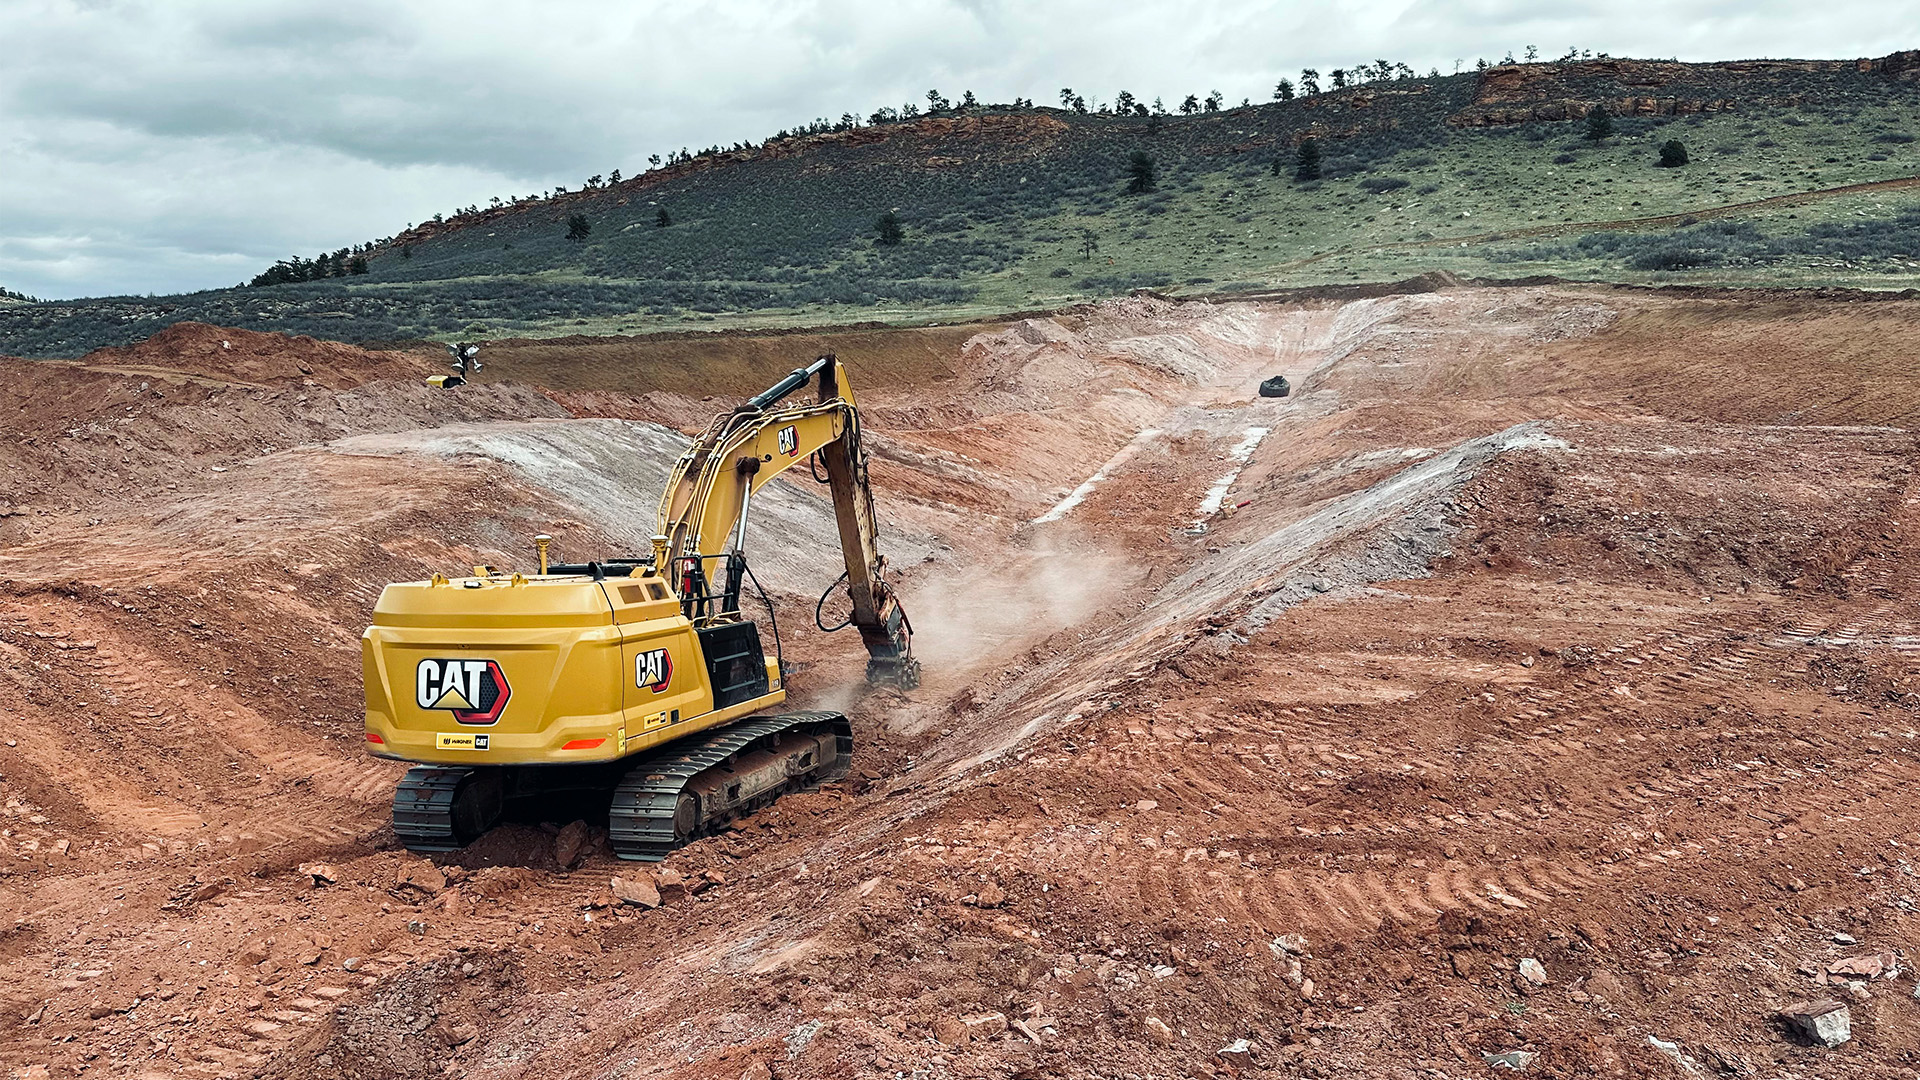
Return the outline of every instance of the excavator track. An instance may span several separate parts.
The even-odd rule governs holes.
[[[427,852],[459,850],[485,832],[499,817],[503,800],[503,787],[498,770],[450,766],[417,766],[408,770],[394,792],[392,820],[396,837],[408,850]]]
[[[752,718],[659,748],[639,759],[615,788],[609,812],[609,835],[614,852],[624,860],[659,861],[675,848],[704,833],[717,821],[712,808],[702,806],[696,785],[711,772],[725,769],[742,753],[773,744],[789,733],[834,736],[835,758],[820,761],[812,770],[790,776],[785,784],[742,805],[726,807],[727,811],[748,812],[784,793],[844,776],[851,765],[852,731],[846,716],[836,712],[802,712],[768,717]]]

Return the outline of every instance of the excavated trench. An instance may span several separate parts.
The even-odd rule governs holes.
[[[425,360],[212,328],[180,328],[111,362],[6,366],[0,414],[20,418],[0,476],[0,671],[7,675],[0,845],[0,1066],[55,1075],[635,1077],[1318,1075],[1484,1075],[1487,1054],[1525,1053],[1541,1075],[1654,1075],[1687,1060],[1833,1075],[1896,1076],[1920,1033],[1904,957],[1915,945],[1907,791],[1915,777],[1912,459],[1911,303],[1690,301],[1595,289],[1461,289],[1347,302],[1186,304],[1134,299],[983,331],[936,378],[875,380],[861,399],[885,534],[929,677],[911,694],[866,690],[858,641],[807,628],[806,610],[838,570],[828,503],[802,475],[757,506],[748,546],[780,604],[797,705],[848,710],[861,748],[849,781],[777,805],[653,868],[613,861],[594,821],[512,825],[432,862],[397,849],[383,815],[398,769],[359,750],[357,635],[382,582],[478,563],[527,564],[536,531],[568,558],[637,549],[650,531],[659,480],[709,403],[621,383],[617,363],[556,389],[504,382],[437,396],[418,388]],[[1772,1019],[1783,1004],[1824,994],[1852,1009],[1852,1043],[1810,1046]],[[1819,390],[1773,389],[1825,356]],[[1293,396],[1257,396],[1278,373]]]

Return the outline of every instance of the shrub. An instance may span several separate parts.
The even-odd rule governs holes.
[[[1571,164],[1577,161],[1577,157],[1574,153],[1563,152],[1556,155],[1551,161],[1557,165],[1564,165]]]
[[[1683,144],[1678,139],[1673,139],[1662,145],[1659,152],[1658,167],[1669,168],[1675,168],[1687,165],[1689,161],[1687,152]]]
[[[1366,178],[1360,181],[1359,186],[1370,193],[1376,195],[1403,188],[1408,187],[1410,182],[1402,178],[1390,176],[1377,176]]]
[[[1056,268],[1049,273],[1050,277],[1056,278],[1071,277],[1073,272],[1069,267],[1062,266]]]
[[[1646,271],[1687,269],[1720,264],[1721,259],[1715,252],[1674,244],[1666,244],[1634,255],[1628,259],[1628,265],[1633,269]]]

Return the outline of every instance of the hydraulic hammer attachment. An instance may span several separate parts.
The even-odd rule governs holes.
[[[886,558],[878,552],[877,519],[856,409],[841,437],[819,448],[818,455],[826,470],[847,570],[847,587],[852,606],[851,620],[869,653],[867,682],[909,689],[920,685],[920,665],[911,652],[911,623],[883,576]],[[823,403],[842,397],[851,402],[851,389],[840,385],[841,365],[830,355],[819,366],[818,400]]]

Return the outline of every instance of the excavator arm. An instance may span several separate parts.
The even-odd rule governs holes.
[[[656,567],[677,581],[685,613],[698,623],[738,618],[740,588],[746,569],[744,539],[754,494],[781,473],[801,463],[819,461],[831,491],[852,607],[852,620],[869,652],[868,681],[910,688],[918,684],[920,668],[911,651],[911,625],[884,577],[885,559],[878,547],[877,523],[857,407],[843,367],[834,356],[826,354],[712,423],[674,466],[661,500],[654,543]],[[816,401],[789,405],[784,400],[818,378]]]

